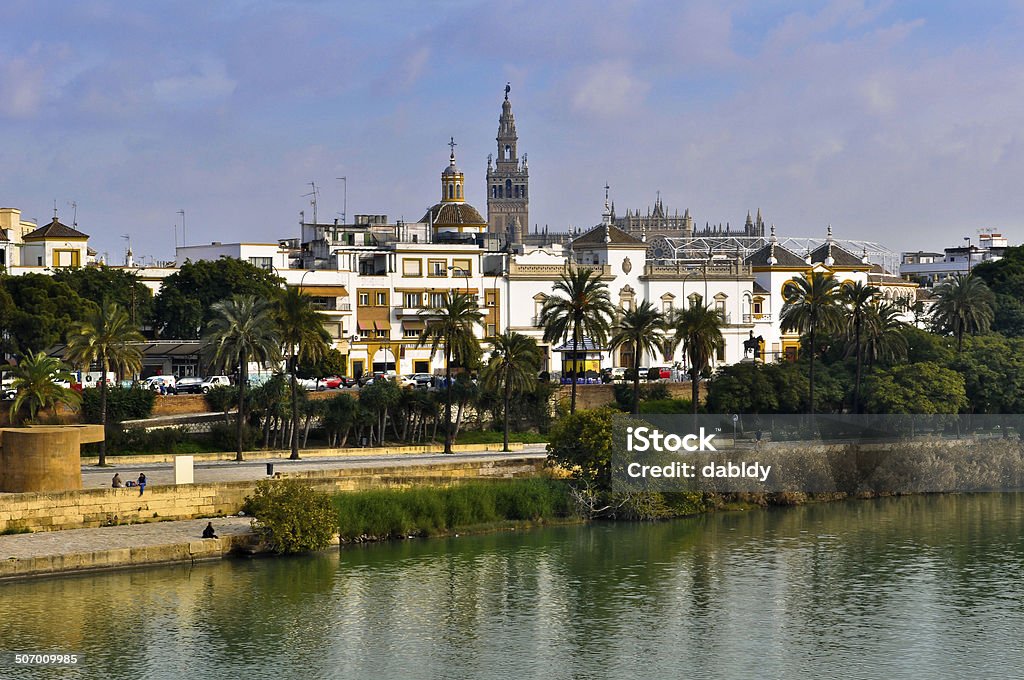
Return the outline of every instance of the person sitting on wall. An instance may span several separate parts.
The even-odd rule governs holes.
[[[204,539],[214,539],[218,538],[213,527],[212,526],[212,522],[208,522],[207,527],[203,530],[202,537]]]
[[[124,484],[121,479],[119,473],[115,473],[112,479],[112,488],[123,488]]]
[[[137,479],[137,484],[140,490],[139,496],[142,496],[144,492],[147,481],[144,473],[140,473],[138,480]]]

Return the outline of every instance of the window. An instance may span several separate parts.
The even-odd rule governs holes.
[[[452,266],[454,276],[463,277],[472,276],[471,264],[471,260],[467,259],[454,259]]]
[[[496,334],[496,325],[492,323],[486,324],[486,335],[489,337],[494,337]]]
[[[718,346],[716,354],[717,361],[725,361],[725,349],[724,344]]]
[[[440,308],[445,306],[447,301],[447,297],[446,293],[441,293],[435,292],[430,294],[430,308]]]
[[[258,268],[266,270],[271,270],[273,265],[272,264],[273,261],[271,257],[249,257],[248,260],[252,265]]]
[[[389,333],[385,330],[377,329],[375,332],[375,337],[378,338],[387,338]]]
[[[422,276],[422,260],[417,258],[415,259],[407,258],[403,260],[403,271],[402,269],[403,276],[412,277],[417,277]]]
[[[387,306],[387,292],[376,292],[376,306]]]
[[[753,313],[756,315],[762,315],[762,300],[755,300],[753,304]]]
[[[673,301],[669,299],[670,300],[663,300],[663,310],[662,308],[663,313],[670,313],[673,308]]]
[[[462,189],[461,184],[457,184],[456,187],[456,192],[457,198],[462,198]]]
[[[405,307],[410,308],[419,308],[422,303],[422,295],[419,293],[405,293],[404,297],[405,301]]]
[[[447,277],[447,264],[446,260],[428,260],[428,275],[432,277]]]
[[[490,290],[485,292],[485,303],[487,307],[496,307],[497,290]]]
[[[404,338],[418,338],[419,334],[419,331],[412,329],[404,328],[403,333]]]
[[[364,293],[362,292],[358,294],[358,306],[369,306],[369,293]]]

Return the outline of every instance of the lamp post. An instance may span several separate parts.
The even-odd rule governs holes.
[[[972,271],[972,250],[971,237],[964,237],[964,239],[967,243],[968,271],[968,276],[970,276]]]

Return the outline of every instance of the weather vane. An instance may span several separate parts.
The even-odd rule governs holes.
[[[505,99],[507,100],[509,95],[510,89],[510,82],[507,82],[505,89]]]

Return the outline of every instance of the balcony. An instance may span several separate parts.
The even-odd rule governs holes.
[[[509,264],[508,276],[512,278],[529,279],[551,279],[556,280],[570,270],[565,264],[558,263],[544,264],[520,264],[513,260]],[[594,269],[601,278],[612,276],[612,269],[610,265],[590,265],[581,263],[573,266],[580,269]]]
[[[763,313],[759,314],[743,314],[742,316],[744,324],[757,323],[770,323],[772,320],[772,315]]]

